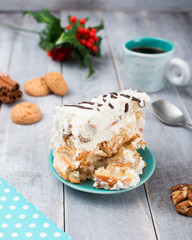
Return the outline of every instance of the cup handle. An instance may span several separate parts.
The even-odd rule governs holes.
[[[167,64],[165,71],[167,79],[173,84],[178,86],[182,86],[186,85],[189,81],[191,76],[189,65],[183,60],[179,58],[172,58]],[[176,71],[177,68],[179,72],[179,75]]]

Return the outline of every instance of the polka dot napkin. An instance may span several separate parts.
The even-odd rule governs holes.
[[[19,193],[3,179],[0,177],[0,239],[7,240],[14,240],[12,239],[25,240],[29,239],[34,240],[44,240],[42,239],[51,240],[71,240],[71,238],[64,232],[60,229],[41,212],[33,205],[29,202]]]

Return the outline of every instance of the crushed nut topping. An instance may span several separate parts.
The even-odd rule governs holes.
[[[86,138],[81,135],[79,135],[79,139],[81,143],[86,143],[90,141],[90,139],[88,138]]]

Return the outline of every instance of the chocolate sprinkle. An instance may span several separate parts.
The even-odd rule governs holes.
[[[112,108],[113,110],[114,108],[114,106],[110,103],[107,105]]]
[[[124,111],[125,113],[128,112],[129,108],[129,107],[128,103],[125,103],[125,107]]]
[[[85,101],[80,103],[79,102],[79,105],[63,105],[66,106],[71,107],[75,107],[88,110],[94,110],[94,108],[83,106],[80,105],[80,104],[84,104],[95,105],[95,107],[97,107],[97,111],[101,111],[100,110],[98,107],[100,107],[104,105],[100,103],[92,102]],[[120,96],[130,99],[131,97],[131,100],[136,101],[139,105],[140,107],[144,107],[145,105],[145,101],[141,101],[140,99],[133,97],[132,97],[129,95],[124,94],[120,94]],[[118,98],[118,94],[115,92],[111,92],[110,95],[111,95],[110,97],[114,99]],[[124,110],[125,113],[128,112],[129,108],[129,104],[127,103],[125,103]],[[105,99],[107,96],[108,95],[103,95],[103,101],[104,103],[108,101]],[[107,105],[112,109],[114,109],[114,106],[110,103]]]
[[[73,105],[65,105],[63,106],[71,107],[75,107],[83,109],[92,110],[93,110],[93,108],[85,107],[86,106]]]
[[[137,102],[140,103],[142,101],[134,97],[132,97],[132,100]]]
[[[103,104],[98,103],[98,104],[94,102],[84,102],[86,101],[79,103],[80,104],[84,104],[97,105],[99,107],[103,106]]]
[[[96,103],[91,102],[87,102],[85,101],[78,104],[87,104],[94,105]]]
[[[137,98],[133,97],[132,96],[132,100],[138,102],[138,103],[140,107],[144,107],[145,106],[145,102],[143,101],[144,104],[142,106],[141,102],[143,102]],[[127,98],[130,98],[130,96],[125,94],[121,94],[119,95]]]
[[[111,93],[111,98],[116,99],[117,99],[117,96],[116,96],[112,94]]]
[[[119,95],[127,98],[130,98],[130,96],[125,94],[121,94]]]
[[[115,92],[112,92],[110,94],[118,96],[116,95],[119,95]]]
[[[134,97],[132,97],[132,100],[137,102],[139,103],[142,102],[138,99]],[[130,96],[125,94],[121,94],[119,95],[127,98],[130,98]]]

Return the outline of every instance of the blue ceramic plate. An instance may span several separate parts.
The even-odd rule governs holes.
[[[110,190],[98,189],[94,187],[93,186],[94,181],[88,180],[86,181],[78,184],[74,184],[70,182],[65,180],[61,177],[60,177],[56,171],[53,166],[53,152],[52,150],[50,151],[48,159],[50,168],[53,174],[62,182],[66,185],[74,189],[81,191],[97,194],[113,194],[125,192],[133,189],[141,185],[147,181],[150,178],[154,171],[155,167],[155,159],[151,151],[146,146],[145,150],[139,149],[138,151],[139,153],[142,157],[146,164],[146,166],[143,170],[143,174],[140,175],[140,181],[138,185],[134,187],[131,187],[127,189],[119,190]]]

